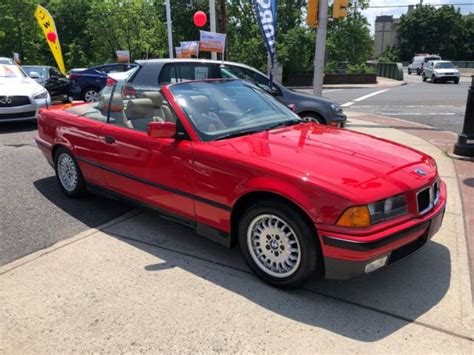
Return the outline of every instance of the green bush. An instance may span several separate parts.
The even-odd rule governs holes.
[[[352,74],[374,74],[375,72],[374,68],[372,67],[370,67],[365,64],[357,64],[355,65],[348,65],[347,69],[347,73]]]

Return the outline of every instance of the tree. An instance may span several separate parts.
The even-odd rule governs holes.
[[[469,25],[469,21],[464,20],[459,10],[457,10],[452,6],[445,5],[437,9],[433,6],[426,5],[419,6],[409,13],[401,16],[398,30],[400,59],[405,60],[411,59],[415,53],[422,52],[437,54],[444,58],[455,59],[464,59],[466,53],[472,45],[472,36],[468,39],[465,27]]]

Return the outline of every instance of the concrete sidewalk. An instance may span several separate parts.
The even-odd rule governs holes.
[[[237,249],[225,249],[196,235],[189,230],[147,211],[135,210],[99,228],[88,231],[0,268],[0,353],[141,352],[232,352],[305,353],[429,352],[473,354],[473,314],[467,250],[460,189],[453,160],[431,143],[399,128],[376,122],[378,117],[349,113],[350,121],[348,128],[384,137],[422,150],[435,157],[441,175],[448,187],[448,205],[442,229],[418,254],[396,265],[362,279],[347,282],[313,281],[299,291],[282,291],[265,285],[250,272]]]

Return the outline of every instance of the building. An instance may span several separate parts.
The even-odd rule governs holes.
[[[400,18],[393,18],[393,15],[384,15],[382,16],[377,16],[375,22],[375,36],[374,40],[375,50],[375,57],[379,57],[384,51],[388,46],[398,46],[398,36],[397,32],[399,27]]]

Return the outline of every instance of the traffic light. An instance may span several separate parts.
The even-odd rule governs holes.
[[[319,4],[319,0],[308,0],[307,9],[307,14],[306,21],[307,25],[313,28],[317,28],[318,26],[318,22]]]
[[[349,0],[334,0],[333,9],[333,18],[347,17],[348,13],[349,4]]]

